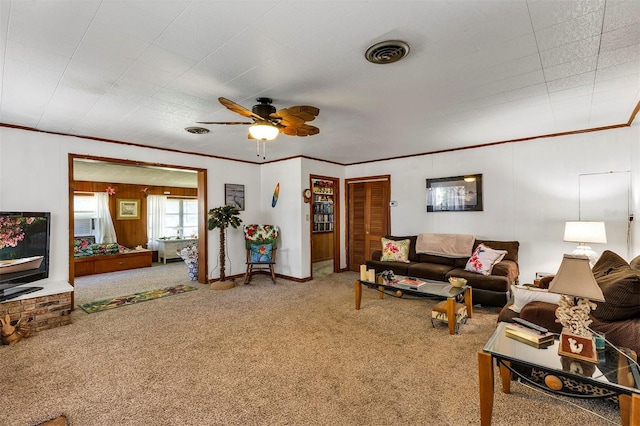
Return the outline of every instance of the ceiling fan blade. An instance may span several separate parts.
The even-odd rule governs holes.
[[[252,122],[197,122],[195,123],[204,124],[213,124],[232,125],[249,125],[254,123]]]
[[[280,131],[285,134],[291,136],[301,136],[299,137],[311,136],[319,133],[320,130],[317,127],[305,124],[297,126],[281,126]]]
[[[243,116],[257,119],[262,120],[264,119],[251,111],[232,101],[223,97],[219,97],[218,99],[221,104],[230,110],[234,112]]]
[[[278,119],[288,122],[292,124],[302,124],[306,122],[314,120],[319,113],[319,109],[312,106],[305,105],[301,106],[294,106],[287,108],[279,110],[276,112],[271,114],[269,118]]]

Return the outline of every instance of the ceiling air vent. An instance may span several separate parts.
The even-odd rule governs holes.
[[[396,62],[408,55],[410,49],[408,44],[402,41],[396,40],[390,40],[377,43],[368,48],[365,54],[366,59],[370,62],[376,64],[387,64]]]
[[[201,127],[188,127],[184,129],[186,131],[193,134],[204,134],[209,133],[209,129],[208,129]]]

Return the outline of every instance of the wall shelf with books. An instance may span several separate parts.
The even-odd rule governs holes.
[[[332,232],[334,229],[334,197],[333,182],[331,181],[319,179],[312,179],[313,207],[313,232],[317,233],[326,232]]]

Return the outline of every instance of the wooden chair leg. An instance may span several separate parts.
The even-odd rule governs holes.
[[[274,268],[273,264],[270,264],[269,267],[271,275],[272,280],[275,285],[276,283],[276,281]]]
[[[247,264],[246,272],[245,273],[244,284],[246,285],[250,282],[252,269],[252,265],[251,264]]]

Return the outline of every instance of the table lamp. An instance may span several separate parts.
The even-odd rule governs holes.
[[[597,243],[605,243],[607,242],[604,222],[596,221],[567,221],[565,225],[564,237],[563,240],[567,242],[575,242],[579,243],[578,247],[571,253],[575,255],[586,255],[589,259],[592,268],[597,260],[597,254],[586,244]]]
[[[592,272],[588,257],[583,255],[571,255],[565,254],[559,269],[549,286],[548,291],[562,295],[556,311],[557,322],[561,323],[563,327],[558,350],[558,354],[591,362],[598,363],[598,358],[592,333],[588,327],[592,321],[589,316],[590,311],[597,307],[591,300],[600,301],[605,300],[602,292]]]

